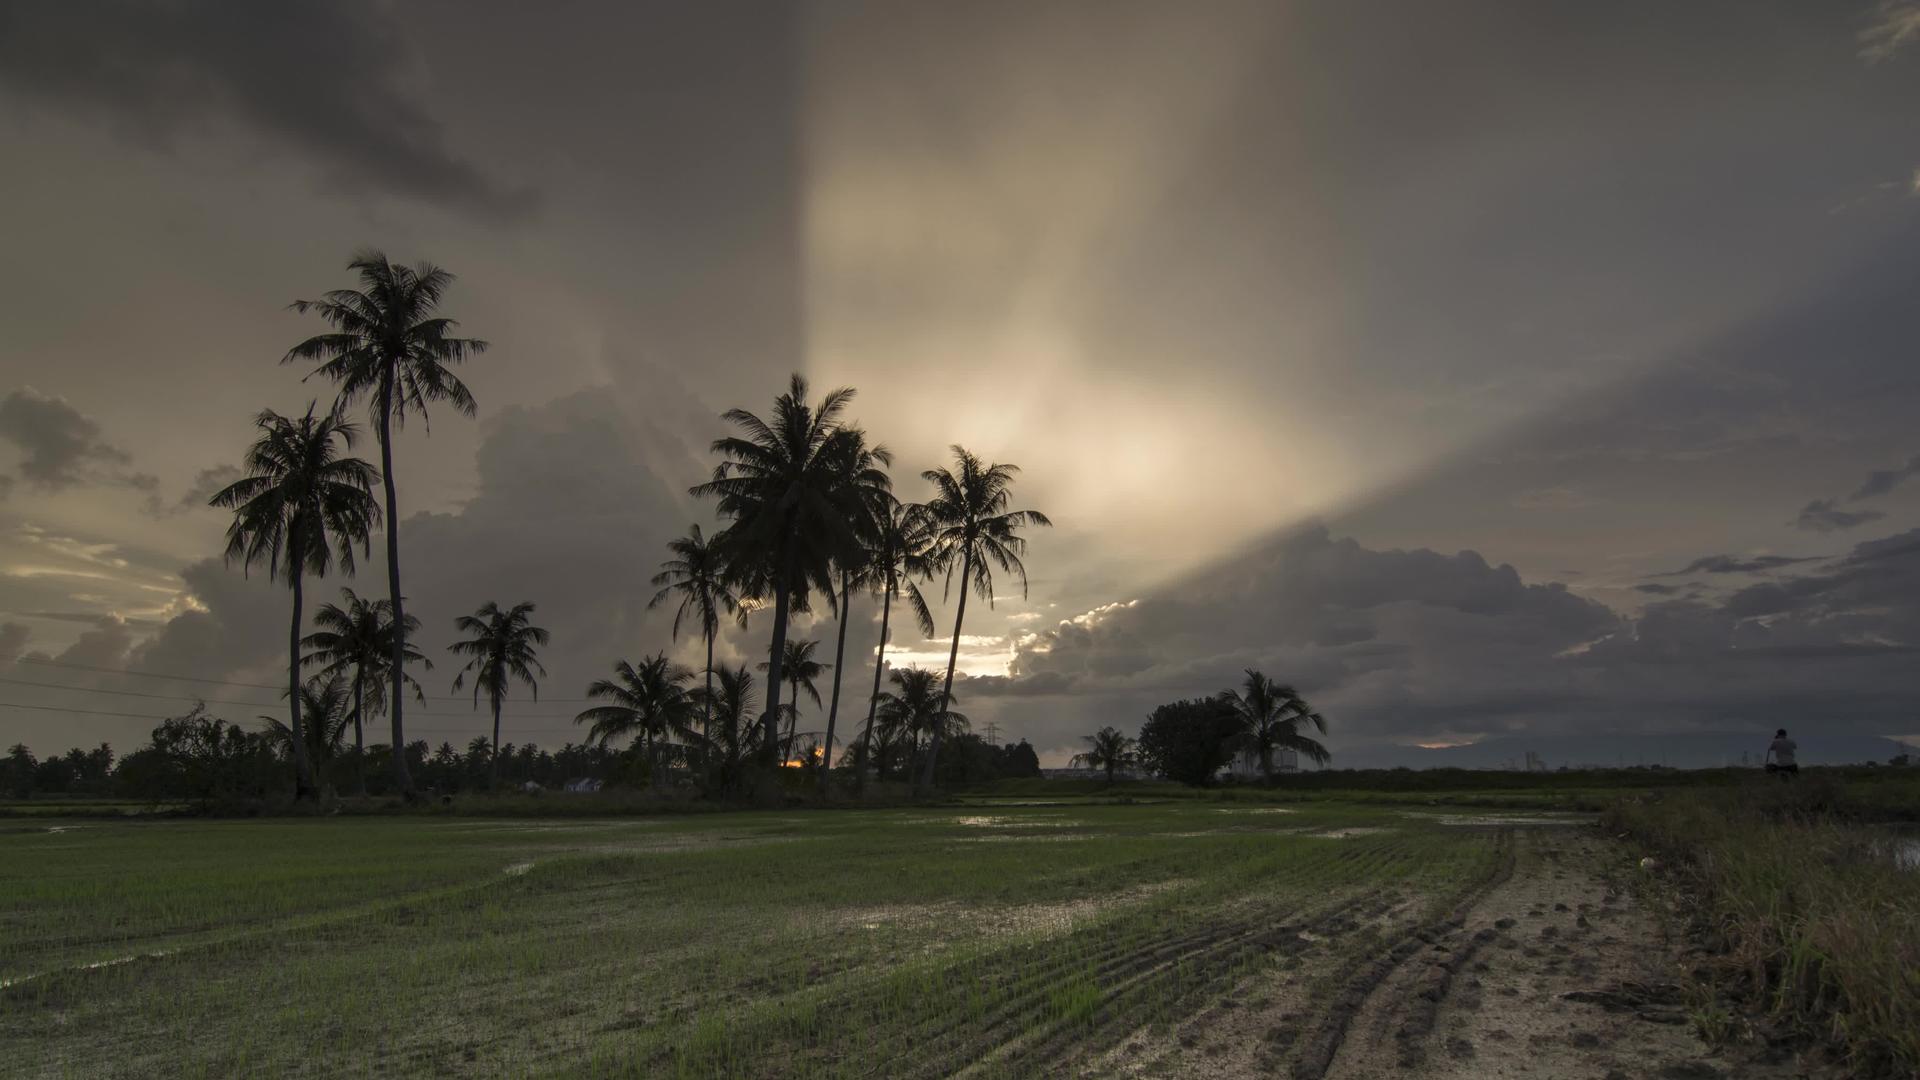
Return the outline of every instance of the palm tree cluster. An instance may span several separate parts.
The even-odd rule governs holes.
[[[404,611],[398,532],[400,519],[393,473],[393,432],[410,414],[424,421],[430,404],[445,403],[471,417],[475,400],[450,368],[486,349],[486,342],[455,336],[456,322],[437,313],[454,275],[430,264],[399,266],[378,251],[362,251],[349,261],[359,287],[329,291],[321,299],[295,301],[291,310],[318,315],[332,329],[298,343],[281,358],[282,363],[307,363],[336,386],[335,402],[322,414],[315,401],[299,419],[265,410],[255,421],[260,433],[244,459],[244,476],[212,497],[212,505],[233,511],[226,556],[247,568],[264,563],[271,577],[284,578],[294,593],[288,664],[286,745],[295,770],[297,798],[315,795],[313,751],[338,740],[327,730],[309,736],[301,714],[311,695],[299,676],[303,664],[319,666],[312,694],[340,684],[345,671],[352,670],[352,706],[346,715],[356,733],[356,762],[364,756],[364,721],[371,711],[387,710],[392,723],[391,746],[404,747],[403,705],[408,663],[430,666],[408,640],[420,623]],[[316,634],[301,637],[304,577],[325,577],[336,560],[346,574],[354,572],[353,546],[368,554],[372,532],[384,519],[389,597],[368,603],[347,592],[347,608],[323,607]],[[367,403],[380,451],[380,467],[348,455],[360,432],[345,413],[361,400]],[[415,793],[404,753],[392,753],[395,787],[409,798]],[[345,723],[331,713],[314,719],[345,731]],[[383,487],[384,507],[371,494],[375,480]]]
[[[856,592],[880,602],[881,642],[852,770],[859,785],[877,753],[923,790],[931,786],[943,739],[966,729],[954,706],[953,686],[969,593],[993,603],[996,570],[1027,588],[1024,529],[1052,524],[1042,513],[1011,507],[1016,465],[986,462],[954,445],[952,465],[922,472],[932,494],[924,503],[902,502],[893,491],[891,453],[845,416],[856,391],[843,387],[812,401],[806,380],[796,373],[765,416],[738,407],[721,415],[734,431],[711,445],[720,462],[692,494],[712,500],[720,525],[710,536],[697,524],[670,545],[650,604],[675,604],[673,635],[697,625],[707,658],[696,689],[693,671],[657,655],[615,665],[614,676],[589,686],[588,696],[605,702],[577,715],[596,740],[635,739],[655,776],[696,759],[735,780],[747,762],[816,766],[823,794],[837,741],[848,622]],[[433,264],[399,265],[377,251],[362,251],[348,263],[357,285],[291,304],[295,312],[317,315],[329,328],[296,344],[281,358],[333,383],[336,399],[324,412],[314,401],[301,418],[261,412],[242,478],[213,496],[212,504],[233,511],[226,558],[285,581],[293,593],[283,746],[294,767],[297,797],[317,795],[314,760],[335,757],[351,727],[356,783],[365,792],[365,722],[383,711],[391,723],[390,748],[407,747],[403,718],[406,690],[424,698],[409,669],[433,666],[412,643],[421,621],[405,611],[398,532],[401,519],[393,470],[395,430],[441,403],[472,417],[476,401],[452,370],[488,344],[456,335],[458,324],[438,312],[454,276]],[[465,636],[449,648],[467,661],[452,688],[472,679],[475,709],[484,693],[494,718],[490,754],[499,755],[502,703],[516,681],[536,696],[548,631],[531,623],[534,604],[488,604],[454,622]],[[904,599],[923,635],[936,632],[922,584],[937,578],[956,601],[948,663],[939,688],[919,669],[893,672],[894,692],[882,692],[894,600]],[[317,613],[315,632],[302,636],[304,581],[338,567],[349,576],[384,523],[388,596],[367,600],[348,590]],[[751,612],[772,617],[759,699],[744,667],[715,667],[715,647],[723,619],[745,628]],[[789,639],[790,620],[822,603],[838,623],[833,660],[825,663],[816,641]],[[350,455],[360,431],[346,413],[364,403],[380,452],[378,467]],[[406,753],[390,752],[394,788],[409,799],[416,795]],[[826,712],[822,731],[800,731],[801,695]],[[818,681],[832,673],[825,699]]]
[[[806,380],[796,373],[765,416],[738,407],[722,414],[734,431],[711,446],[719,460],[711,479],[690,489],[696,497],[712,499],[721,525],[711,536],[697,524],[670,545],[652,604],[676,604],[673,634],[697,624],[707,655],[700,687],[688,689],[696,674],[657,655],[615,665],[616,680],[596,682],[588,693],[614,702],[579,714],[599,739],[634,733],[644,742],[651,768],[703,761],[725,777],[739,778],[743,762],[812,768],[824,794],[838,739],[847,632],[855,593],[871,595],[880,605],[881,635],[864,725],[854,745],[854,784],[861,785],[878,752],[883,771],[918,769],[913,779],[923,791],[932,781],[942,739],[965,729],[966,719],[952,708],[958,647],[970,591],[992,604],[995,569],[1026,587],[1024,528],[1052,524],[1042,513],[1010,506],[1017,466],[985,462],[957,445],[952,466],[922,472],[933,496],[921,504],[902,502],[892,488],[892,454],[844,417],[856,391],[842,387],[813,400]],[[894,600],[905,599],[923,635],[932,636],[935,624],[921,585],[943,576],[948,596],[958,584],[952,647],[942,683],[920,668],[893,672],[894,692],[882,692]],[[724,618],[746,627],[750,614],[765,611],[771,620],[757,730],[750,714],[756,705],[743,669],[715,668],[715,642]],[[789,637],[792,618],[822,603],[837,623],[833,661],[818,657],[820,642]],[[820,732],[800,730],[802,695],[826,713]],[[824,700],[818,681],[832,674]]]

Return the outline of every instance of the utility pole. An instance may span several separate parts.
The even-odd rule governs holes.
[[[986,740],[989,745],[998,746],[998,728],[996,723],[992,722],[988,722],[985,726],[986,734]]]

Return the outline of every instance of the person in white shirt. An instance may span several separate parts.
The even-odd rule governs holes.
[[[1765,768],[1767,772],[1781,775],[1783,779],[1792,777],[1798,773],[1796,758],[1797,744],[1787,736],[1786,728],[1778,729],[1766,753]]]

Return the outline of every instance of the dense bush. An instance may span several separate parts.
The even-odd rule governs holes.
[[[1230,761],[1244,727],[1231,706],[1218,697],[1175,701],[1156,708],[1142,727],[1137,741],[1140,760],[1156,774],[1193,786],[1207,786]]]

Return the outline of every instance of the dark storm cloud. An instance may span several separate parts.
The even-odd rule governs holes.
[[[1528,584],[1470,552],[1379,551],[1312,529],[1285,536],[1153,596],[1070,620],[1025,642],[1008,680],[969,679],[962,689],[996,710],[1030,697],[1026,709],[1062,710],[1051,746],[1101,718],[1138,716],[1162,700],[1211,692],[1234,682],[1241,667],[1255,666],[1294,682],[1335,720],[1335,745],[1465,734],[1713,730],[1750,723],[1787,723],[1834,733],[1881,734],[1909,726],[1914,702],[1909,671],[1920,645],[1920,529],[1860,545],[1826,571],[1747,587],[1722,602],[1678,598],[1654,603],[1632,620],[1555,585]],[[1352,645],[1318,645],[1328,625],[1368,627],[1367,639]]]
[[[1838,508],[1834,499],[1818,499],[1810,502],[1802,508],[1793,523],[1796,528],[1810,531],[1827,532],[1847,530],[1885,518],[1885,513],[1874,510],[1851,511]]]
[[[1682,587],[1658,583],[1643,583],[1634,586],[1635,591],[1660,596],[1669,596],[1678,594],[1684,591]]]
[[[1764,555],[1747,557],[1722,554],[1698,558],[1681,569],[1666,572],[1655,576],[1670,577],[1697,574],[1744,574],[1768,572],[1803,563],[1819,561],[1823,556],[1794,556]]]
[[[0,437],[14,444],[23,455],[18,466],[20,477],[41,491],[56,492],[84,483],[101,482],[119,483],[150,493],[158,484],[156,477],[130,471],[131,454],[107,440],[99,424],[59,397],[43,394],[29,386],[12,392],[0,402]]]
[[[175,135],[198,134],[215,115],[275,138],[310,156],[333,183],[444,203],[502,218],[522,215],[532,208],[532,193],[504,185],[449,149],[439,123],[418,104],[403,78],[414,57],[378,4],[347,0],[290,5],[234,0],[194,0],[166,5],[119,0],[81,5],[12,0],[0,6],[0,84],[21,97],[102,114],[123,133],[141,142],[165,142]]]
[[[1855,500],[1876,497],[1888,493],[1908,478],[1920,473],[1920,455],[1914,455],[1903,465],[1893,469],[1875,470],[1869,473],[1861,485],[1850,497]]]

